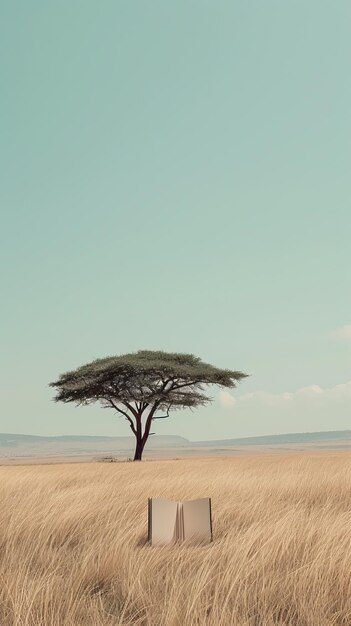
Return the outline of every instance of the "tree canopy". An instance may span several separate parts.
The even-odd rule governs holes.
[[[194,408],[211,402],[211,398],[205,392],[205,388],[210,385],[231,388],[248,375],[240,371],[217,368],[190,354],[142,350],[134,353],[97,359],[74,370],[62,374],[57,381],[49,384],[57,390],[55,402],[73,402],[79,406],[99,402],[105,408],[112,408],[127,419],[130,427],[136,438],[136,447],[134,460],[140,460],[153,420],[168,417],[171,410],[186,408]],[[161,411],[167,415],[156,415]]]

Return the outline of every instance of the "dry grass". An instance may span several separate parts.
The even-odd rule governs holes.
[[[213,626],[351,626],[351,456],[349,452],[276,455],[263,454],[230,458],[196,459],[135,463],[0,467],[0,626],[191,626],[207,624]],[[157,548],[146,545],[147,496],[183,499],[212,496],[214,532],[214,541],[210,546],[181,548],[169,547]]]

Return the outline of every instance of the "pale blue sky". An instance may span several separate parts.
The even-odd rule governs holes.
[[[2,321],[1,378],[3,389],[0,431],[39,434],[130,434],[125,422],[100,409],[53,404],[47,384],[61,373],[98,357],[146,348],[192,352],[215,365],[245,370],[252,375],[235,390],[236,401],[221,395],[212,406],[192,414],[187,412],[156,423],[156,433],[173,433],[196,439],[350,427],[351,332],[335,333],[338,329],[351,324],[350,249],[351,78],[351,4],[347,1],[190,1],[26,1],[0,0],[1,126],[1,247]]]

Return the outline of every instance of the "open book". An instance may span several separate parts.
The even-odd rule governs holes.
[[[212,531],[211,502],[211,498],[204,498],[186,502],[175,502],[171,500],[148,498],[148,540],[153,545],[162,545],[176,543],[184,543],[193,545],[197,544],[208,543],[213,540]]]

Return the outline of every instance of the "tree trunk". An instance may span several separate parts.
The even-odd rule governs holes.
[[[142,413],[136,416],[136,428],[135,432],[136,440],[136,446],[135,450],[134,461],[141,460],[144,447],[146,443],[149,436],[152,419],[157,409],[157,402],[152,407],[147,418],[144,431],[144,434],[142,434]]]
[[[136,439],[136,443],[134,459],[132,460],[136,461],[140,461],[142,458],[142,454],[144,446],[141,438],[137,437]]]

